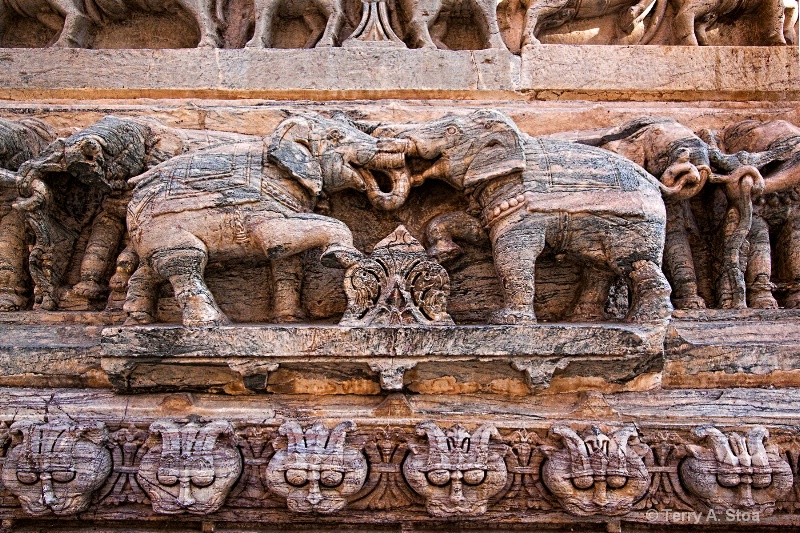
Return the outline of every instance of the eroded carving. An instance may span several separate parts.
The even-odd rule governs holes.
[[[351,230],[338,220],[311,212],[323,191],[331,192],[351,188],[363,191],[374,180],[369,169],[378,169],[390,175],[400,183],[407,182],[403,151],[405,142],[371,137],[344,121],[323,118],[318,115],[303,115],[284,120],[264,142],[230,144],[173,158],[136,178],[128,219],[132,247],[141,259],[140,266],[130,280],[126,305],[130,323],[146,323],[155,321],[157,297],[156,290],[162,279],[170,282],[183,312],[183,324],[189,326],[208,326],[229,322],[204,282],[204,269],[209,259],[222,260],[266,256],[282,276],[276,276],[275,316],[280,320],[296,320],[304,316],[300,303],[301,262],[297,254],[310,248],[323,247],[322,262],[330,266],[350,267],[361,254],[353,245]],[[394,193],[382,193],[376,184],[368,197],[386,207],[385,197]]]
[[[81,424],[68,420],[45,422],[25,420],[13,423],[9,429],[14,443],[6,457],[2,472],[3,485],[18,498],[26,514],[37,516],[52,514],[61,516],[80,513],[89,507],[94,492],[101,487],[111,472],[113,458],[106,448],[107,430],[103,423]]]
[[[446,301],[449,294],[449,276],[442,266],[430,260],[421,244],[409,234],[404,226],[399,226],[394,232],[376,244],[370,257],[359,260],[345,272],[344,285],[349,304],[339,324],[350,326],[418,324],[423,325],[448,325],[454,323],[446,310]]]
[[[557,449],[545,448],[547,458],[542,468],[542,478],[545,485],[568,512],[580,516],[600,515],[615,516],[629,512],[635,503],[644,497],[650,485],[650,477],[643,459],[649,452],[647,445],[640,443],[637,430],[632,426],[626,426],[611,432],[592,425],[580,436],[568,426],[556,426],[550,432],[561,439],[563,446]]]
[[[165,514],[206,514],[214,512],[222,506],[231,488],[241,473],[242,467],[241,455],[235,444],[235,434],[230,422],[220,420],[203,424],[195,420],[182,424],[163,419],[150,425],[151,438],[156,442],[141,459],[136,478],[151,500],[154,512]]]
[[[465,516],[478,516],[485,513],[490,499],[498,493],[505,485],[508,473],[503,457],[508,449],[505,445],[491,443],[491,438],[499,435],[495,427],[487,425],[481,426],[470,434],[466,429],[459,425],[454,426],[446,432],[433,422],[423,422],[417,426],[417,435],[427,435],[427,445],[409,443],[411,453],[403,464],[403,471],[410,486],[425,499],[426,509],[430,515],[442,517]]]
[[[330,430],[320,421],[305,430],[296,421],[288,421],[280,426],[279,431],[286,439],[285,443],[274,445],[277,449],[266,470],[266,481],[270,491],[286,499],[288,508],[294,512],[328,514],[340,511],[347,505],[347,498],[361,490],[367,476],[367,461],[360,446],[347,442],[347,434],[356,430],[355,424],[349,421],[340,423]]]
[[[779,455],[776,448],[764,445],[770,434],[764,427],[756,426],[744,434],[736,432],[724,433],[712,426],[701,426],[692,430],[692,436],[703,445],[686,444],[689,456],[680,464],[680,479],[687,490],[710,508],[723,513],[728,509],[741,509],[755,512],[765,516],[773,513],[777,501],[790,491],[793,481],[792,471],[789,464]]]

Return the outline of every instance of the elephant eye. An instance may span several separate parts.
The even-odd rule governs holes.
[[[339,141],[342,137],[342,133],[337,130],[333,130],[328,133],[327,138],[332,141]]]
[[[26,484],[32,484],[38,482],[38,474],[34,472],[17,472],[17,478],[21,483]]]
[[[454,135],[459,132],[456,126],[450,125],[452,126],[447,127],[445,131],[447,135]]]

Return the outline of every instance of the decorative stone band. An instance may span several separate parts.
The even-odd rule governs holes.
[[[486,517],[513,510],[525,521],[542,512],[564,511],[567,516],[625,517],[627,521],[652,521],[652,511],[666,507],[680,511],[705,513],[738,510],[780,523],[781,517],[796,521],[797,494],[790,458],[800,455],[800,439],[784,427],[775,429],[775,436],[762,426],[725,431],[709,426],[681,429],[639,429],[631,424],[571,422],[533,429],[499,429],[487,423],[471,430],[457,424],[446,430],[431,420],[412,426],[399,422],[397,426],[358,426],[353,422],[287,420],[280,425],[235,424],[225,420],[203,421],[193,416],[191,420],[156,420],[146,430],[130,425],[114,430],[101,423],[22,420],[2,429],[0,436],[9,446],[1,468],[4,488],[17,497],[24,515],[73,515],[89,510],[98,518],[141,512],[141,507],[122,507],[150,502],[155,514],[218,514],[215,520],[226,520],[228,510],[246,508],[254,520],[272,521],[280,507],[295,513],[337,514],[346,518],[348,512],[372,512],[388,521],[417,512],[437,518]],[[0,508],[3,517],[20,516],[11,508]]]

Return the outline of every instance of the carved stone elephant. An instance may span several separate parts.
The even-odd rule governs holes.
[[[153,322],[156,314],[156,288],[161,279],[170,281],[183,314],[183,323],[188,326],[222,325],[228,321],[204,282],[204,270],[208,261],[241,261],[248,258],[263,258],[273,261],[273,271],[282,273],[275,289],[276,315],[279,320],[297,319],[301,316],[299,294],[301,262],[297,254],[315,247],[323,248],[322,262],[332,266],[348,266],[361,254],[354,248],[350,228],[336,219],[312,213],[319,194],[348,188],[364,191],[370,188],[369,199],[387,208],[383,196],[407,195],[407,191],[381,192],[370,170],[381,170],[393,183],[408,183],[404,161],[405,141],[372,138],[346,122],[309,114],[283,120],[271,136],[262,141],[224,145],[179,156],[157,166],[132,180],[135,184],[127,220],[131,244],[140,259],[139,267],[130,280],[126,305],[130,323]]]
[[[536,35],[543,30],[556,28],[574,20],[584,20],[613,14],[617,14],[617,24],[624,33],[631,33],[636,25],[649,13],[649,8],[654,4],[655,14],[639,44],[647,44],[651,39],[659,26],[665,11],[667,0],[606,0],[583,2],[571,0],[522,0],[526,7],[522,46],[541,44]]]
[[[255,0],[255,30],[252,39],[247,43],[246,47],[265,48],[273,47],[273,29],[276,17],[280,14],[294,18],[302,18],[312,31],[303,48],[324,47],[332,47],[339,44],[339,35],[345,22],[345,12],[342,0]]]
[[[759,45],[785,45],[787,41],[785,32],[793,36],[795,11],[788,9],[783,0],[672,0],[675,13],[671,26],[674,44],[695,46],[708,44],[706,30],[719,19],[726,16],[747,14],[755,17],[756,22],[753,26],[753,31],[760,34]],[[790,17],[789,24],[785,24],[787,11]]]
[[[404,15],[408,19],[406,31],[410,34],[411,46],[426,48],[438,48],[447,49],[442,40],[447,28],[446,23],[446,18],[450,13],[468,8],[472,10],[473,18],[480,27],[485,36],[489,48],[508,50],[501,36],[497,20],[497,0],[399,0],[399,4]]]
[[[45,123],[36,119],[24,119],[17,121],[0,119],[0,311],[16,311],[24,308],[27,302],[27,293],[29,289],[29,276],[26,263],[28,252],[27,232],[25,218],[21,212],[12,209],[13,202],[17,199],[17,175],[15,171],[27,160],[36,156],[56,137],[55,131]]]
[[[430,178],[443,180],[467,196],[472,213],[479,215],[491,241],[495,264],[504,291],[505,305],[492,316],[495,323],[534,323],[535,263],[546,245],[584,264],[600,266],[623,278],[628,285],[631,301],[627,318],[631,321],[662,320],[672,312],[669,284],[661,271],[666,219],[661,193],[666,188],[639,166],[617,155],[592,147],[528,136],[520,132],[509,118],[497,111],[481,110],[465,116],[450,115],[427,123],[379,126],[373,133],[406,139],[414,173],[411,184],[417,185]],[[408,188],[396,187],[394,192],[397,196]]]
[[[151,2],[139,0],[0,0],[0,44],[15,15],[34,19],[59,33],[51,46],[78,48],[88,48],[93,27],[103,25],[107,20],[117,21],[126,20],[134,11],[157,12],[172,12],[183,10],[196,22],[200,35],[199,47],[220,47],[219,25],[224,21],[223,0],[216,0],[216,14],[214,8],[214,0],[158,0]]]

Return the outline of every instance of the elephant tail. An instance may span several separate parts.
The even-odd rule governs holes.
[[[655,12],[645,33],[638,44],[643,45],[649,44],[661,26],[667,6],[668,0],[656,0]]]

